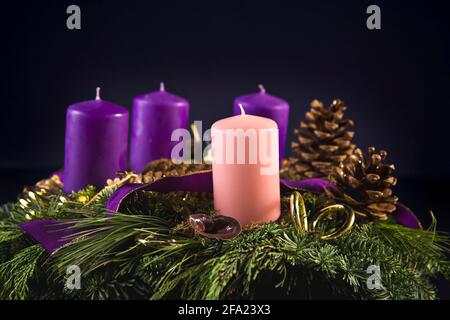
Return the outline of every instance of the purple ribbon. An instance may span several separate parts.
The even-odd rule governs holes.
[[[212,171],[204,171],[197,173],[189,174],[184,176],[176,177],[167,177],[151,183],[143,184],[128,184],[116,190],[106,202],[106,209],[110,211],[117,212],[119,209],[121,203],[127,196],[136,191],[141,190],[147,191],[166,192],[188,191],[189,192],[213,192]],[[299,189],[316,193],[321,193],[327,188],[336,188],[331,183],[325,180],[315,178],[298,181],[282,180],[280,182],[281,190],[285,192],[294,189]]]
[[[194,192],[213,192],[212,171],[204,171],[177,177],[166,177],[147,184],[128,184],[121,187],[114,192],[109,198],[106,203],[106,210],[114,212],[118,211],[123,200],[132,193],[139,190],[161,192],[175,192],[179,191]],[[19,226],[35,240],[40,243],[49,254],[53,253],[57,249],[70,242],[69,236],[73,235],[75,231],[71,229],[67,229],[68,224],[63,224],[53,220],[37,220],[22,224]],[[323,179],[314,178],[297,181],[285,180],[283,178],[280,182],[281,192],[287,192],[298,189],[315,193],[322,193],[328,188],[336,188],[333,184]],[[410,228],[421,228],[420,222],[410,209],[398,203],[397,209],[394,215],[396,222]],[[59,224],[59,229],[55,226]]]
[[[46,251],[50,254],[61,247],[74,240],[70,238],[75,232],[69,228],[75,224],[72,223],[63,223],[59,221],[51,220],[35,220],[30,222],[26,223],[20,225],[20,227],[36,241],[42,245]]]

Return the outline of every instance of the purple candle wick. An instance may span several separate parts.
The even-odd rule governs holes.
[[[100,95],[100,87],[97,87],[96,90],[96,96],[95,100],[101,100]]]
[[[164,82],[160,82],[160,91],[163,91],[161,92],[165,91],[165,87]]]
[[[266,91],[265,87],[261,84],[259,84],[258,87],[260,91],[261,94],[265,94],[266,92]]]

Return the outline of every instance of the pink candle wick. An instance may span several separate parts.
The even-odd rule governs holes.
[[[101,100],[100,95],[100,87],[97,87],[96,90],[96,96],[95,100]]]
[[[165,91],[165,87],[164,82],[161,82],[160,85],[160,91]]]
[[[241,115],[245,115],[246,114],[244,108],[242,104],[239,104],[240,112],[241,110]]]
[[[260,91],[261,95],[262,94],[266,93],[266,90],[262,84],[259,84],[258,87]]]

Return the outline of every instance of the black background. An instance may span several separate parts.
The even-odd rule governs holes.
[[[94,98],[96,86],[102,86],[102,98],[130,108],[134,95],[156,90],[160,81],[165,81],[167,90],[187,98],[191,103],[191,120],[204,120],[204,127],[231,114],[234,96],[255,91],[259,83],[263,83],[269,93],[285,98],[291,105],[289,142],[293,137],[292,133],[313,98],[319,98],[329,103],[335,97],[343,98],[349,106],[347,116],[356,122],[355,142],[364,149],[371,145],[388,150],[388,160],[396,165],[399,183],[396,191],[402,201],[412,208],[426,225],[429,221],[428,210],[434,210],[442,229],[450,230],[450,214],[446,200],[450,175],[448,131],[450,113],[448,99],[450,84],[449,12],[445,1],[237,1],[73,1],[8,2],[1,4],[0,39],[1,72],[0,161],[0,198],[1,202],[14,200],[24,184],[31,184],[63,165],[65,109],[71,103]],[[374,3],[381,7],[382,29],[370,31],[366,27],[366,7]],[[81,7],[81,30],[75,31],[66,29],[66,7],[74,3]]]
[[[231,113],[233,97],[256,90],[259,83],[263,83],[269,92],[284,98],[291,104],[290,133],[303,116],[310,100],[317,97],[329,102],[336,97],[344,99],[349,106],[347,115],[356,121],[356,143],[363,147],[374,145],[389,151],[389,160],[396,164],[399,176],[449,177],[450,167],[443,164],[449,153],[444,137],[449,120],[448,90],[450,86],[448,29],[450,23],[444,2],[378,1],[382,14],[382,30],[369,31],[366,27],[366,7],[373,2],[357,1],[135,1],[124,1],[51,1],[2,3],[1,95],[2,109],[0,132],[2,151],[0,162],[1,167],[47,167],[62,166],[63,160],[64,126],[65,108],[71,103],[94,98],[96,85],[103,87],[103,98],[130,108],[134,95],[158,89],[159,81],[165,81],[167,89],[189,99],[191,103],[191,120],[203,120],[207,125]],[[66,29],[66,7],[75,2],[82,8],[82,28],[79,32]]]

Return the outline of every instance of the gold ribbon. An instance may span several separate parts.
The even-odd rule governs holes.
[[[323,219],[337,216],[339,211],[345,213],[346,218],[342,225],[329,233],[322,234],[318,235],[321,240],[329,240],[343,235],[352,229],[355,220],[355,214],[352,208],[343,204],[334,204],[323,208],[313,214],[311,224],[308,221],[305,204],[300,192],[296,191],[290,196],[290,214],[292,222],[299,233],[304,234],[308,232],[316,232],[317,223]]]

